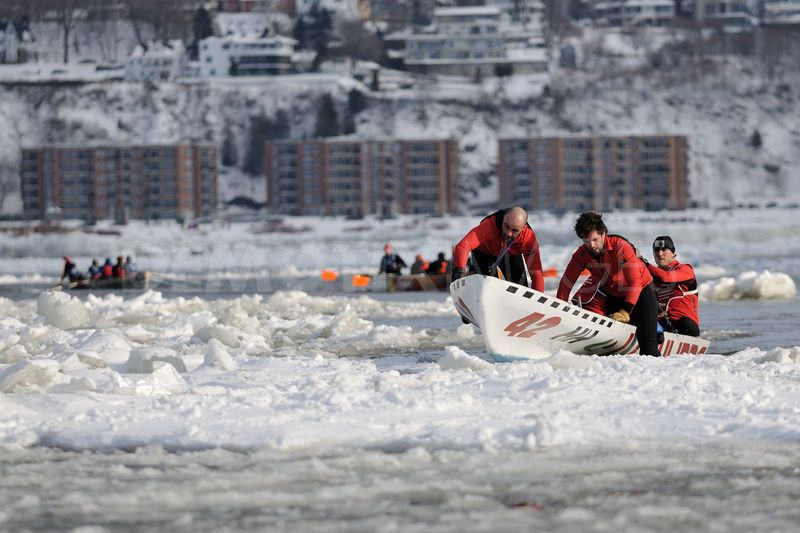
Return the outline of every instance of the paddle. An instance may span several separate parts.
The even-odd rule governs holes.
[[[496,274],[497,268],[503,258],[515,241],[515,240],[508,241],[505,247],[502,249],[494,263],[490,267],[488,273],[489,276],[494,276],[498,274]]]

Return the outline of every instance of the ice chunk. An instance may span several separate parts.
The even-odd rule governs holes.
[[[129,343],[123,338],[111,332],[98,330],[94,331],[90,337],[76,347],[79,354],[86,354],[91,356],[98,357],[109,363],[121,363],[127,361],[130,355],[131,347]]]
[[[138,324],[124,331],[124,335],[128,338],[136,342],[145,343],[150,341],[157,337],[157,334],[146,329]]]
[[[128,372],[148,374],[153,373],[157,362],[163,362],[171,365],[179,372],[186,372],[187,370],[184,362],[180,356],[173,350],[163,347],[147,347],[135,349],[131,352],[128,361]]]
[[[152,363],[152,374],[135,380],[132,387],[128,388],[126,392],[132,392],[133,394],[145,396],[161,395],[182,394],[188,392],[188,387],[186,382],[176,370],[174,366],[165,362],[156,361]]]
[[[227,351],[223,343],[216,339],[214,338],[209,340],[205,353],[203,367],[216,368],[227,371],[235,370],[237,366],[231,356]]]
[[[63,329],[77,328],[83,325],[88,321],[89,313],[85,305],[79,300],[63,292],[51,291],[45,291],[39,295],[37,302],[37,313],[42,316],[47,324]]]
[[[8,364],[13,363],[24,360],[29,358],[29,354],[23,345],[15,344],[6,350],[0,353],[0,364]]]
[[[0,331],[0,352],[4,351],[13,346],[17,344],[20,340],[20,336],[16,334],[9,331]]]
[[[800,346],[796,346],[791,348],[783,348],[779,347],[771,349],[762,357],[757,361],[760,363],[770,362],[783,363],[800,363]]]
[[[240,343],[237,337],[235,329],[223,326],[207,326],[200,329],[195,335],[196,338],[203,342],[207,342],[212,339],[216,339],[226,346],[234,348],[239,347]]]
[[[12,365],[0,372],[0,392],[8,393],[31,392],[39,392],[47,388],[56,381],[59,373],[59,365],[56,361],[46,360],[39,360],[35,361],[22,361]]]
[[[346,304],[344,308],[332,318],[328,325],[323,328],[318,335],[322,338],[329,338],[346,337],[364,333],[369,333],[373,328],[372,322],[360,318],[357,313],[353,310],[349,304]]]
[[[445,349],[445,354],[438,362],[439,366],[444,370],[466,369],[467,368],[474,370],[486,370],[493,367],[490,363],[479,358],[468,354],[456,346],[447,346]]]
[[[797,293],[795,284],[791,277],[783,273],[765,270],[759,273],[754,271],[744,272],[735,278],[731,277],[724,277],[717,280],[708,281],[701,284],[698,289],[701,299],[712,300],[749,299],[793,299]]]

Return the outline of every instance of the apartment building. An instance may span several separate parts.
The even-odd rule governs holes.
[[[267,177],[267,205],[277,213],[292,215],[327,215],[360,216],[371,214],[389,215],[402,213],[436,215],[452,214],[456,212],[458,146],[455,140],[418,139],[412,140],[390,140],[315,139],[270,142],[265,145],[265,173]]]
[[[78,146],[54,146],[27,148],[22,151],[22,191],[24,215],[29,219],[43,219],[55,216],[66,219],[79,219],[91,222],[103,219],[181,219],[210,215],[216,207],[218,174],[217,149],[214,145],[180,144],[172,145]]]
[[[688,144],[685,136],[653,136],[548,137],[521,139],[500,139],[498,169],[501,205],[517,204],[533,209],[553,211],[572,211],[630,209],[658,210],[687,208],[689,203],[688,184]]]

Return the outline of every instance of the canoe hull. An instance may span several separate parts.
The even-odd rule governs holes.
[[[492,277],[473,275],[458,279],[449,286],[455,306],[460,314],[479,328],[489,351],[495,354],[536,359],[547,357],[558,351],[565,350],[579,354],[594,354],[601,355],[638,353],[638,343],[635,336],[636,328],[588,311],[532,289]],[[659,346],[663,355],[686,354],[701,354],[707,352],[710,342],[705,339],[665,332],[665,341]]]

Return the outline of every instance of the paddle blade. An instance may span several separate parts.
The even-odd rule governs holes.
[[[328,269],[323,269],[321,272],[321,279],[324,281],[335,281],[338,277],[338,273],[332,270]]]
[[[371,281],[371,276],[357,274],[352,276],[352,285],[355,287],[364,287],[368,286]]]
[[[550,277],[556,277],[558,276],[558,272],[556,268],[550,268],[543,271],[543,277],[547,278]]]

